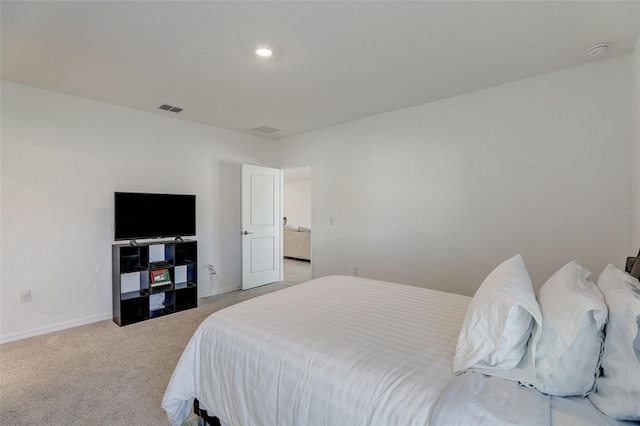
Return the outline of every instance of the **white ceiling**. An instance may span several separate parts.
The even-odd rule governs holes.
[[[640,1],[562,2],[532,1],[496,2],[474,1],[377,1],[200,2],[184,1],[131,1],[19,2],[1,1],[1,71],[3,79],[155,113],[254,134],[253,128],[264,125],[280,129],[268,137],[279,138],[387,111],[412,106],[604,58],[632,52],[639,31]],[[610,50],[593,59],[584,52],[588,46],[605,40],[612,43]],[[266,42],[276,51],[270,60],[259,59],[252,54],[254,46]],[[185,108],[180,114],[157,109],[163,103]]]

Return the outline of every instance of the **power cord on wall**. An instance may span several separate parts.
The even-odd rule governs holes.
[[[210,288],[210,292],[211,296],[215,296],[219,290],[221,286],[221,283],[218,275],[215,269],[213,264],[208,264],[209,280]],[[216,292],[214,295],[213,288],[213,282],[215,276],[218,283],[217,287]]]

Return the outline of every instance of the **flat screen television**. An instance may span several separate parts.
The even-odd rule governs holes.
[[[196,236],[196,195],[190,195],[120,192],[114,192],[115,240],[129,240],[172,237]]]

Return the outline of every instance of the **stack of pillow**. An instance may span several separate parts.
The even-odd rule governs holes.
[[[640,285],[638,279],[624,272],[612,265],[608,265],[598,279],[598,285],[604,295],[609,311],[609,318],[606,328],[606,336],[602,358],[602,375],[598,378],[596,392],[588,396],[592,403],[601,411],[610,417],[620,420],[640,420]]]
[[[543,393],[556,396],[588,396],[594,405],[608,416],[618,420],[640,420],[640,284],[637,278],[620,270],[614,265],[608,265],[595,283],[587,279],[591,273],[576,261],[569,262],[549,278],[541,288],[536,299],[530,278],[521,255],[517,255],[501,264],[489,274],[474,296],[469,307],[459,337],[452,369],[457,372],[472,371],[518,381]]]

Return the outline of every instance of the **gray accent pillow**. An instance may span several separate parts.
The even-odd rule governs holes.
[[[625,272],[630,273],[633,267],[634,263],[637,258],[638,257],[627,257],[625,267]]]
[[[640,256],[638,256],[634,262],[630,272],[630,275],[638,279],[640,279]]]

